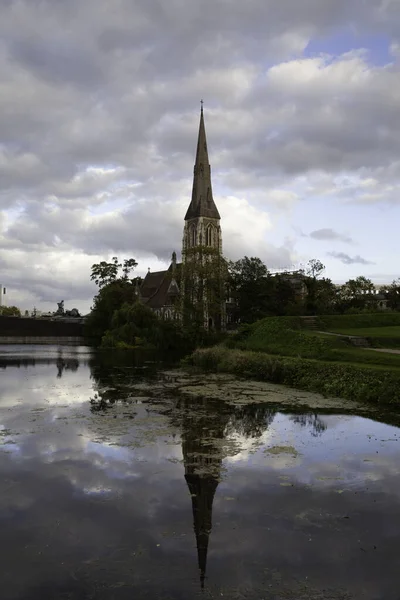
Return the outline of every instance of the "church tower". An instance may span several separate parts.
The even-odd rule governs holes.
[[[185,216],[185,222],[183,240],[183,250],[185,250],[203,245],[207,247],[217,249],[222,255],[222,242],[220,222],[220,216],[213,198],[211,179],[211,168],[209,162],[203,111],[203,106],[201,106],[200,122],[195,163],[191,201]]]
[[[201,110],[191,201],[185,216],[182,249],[182,275],[183,313],[189,321],[197,320],[204,323],[205,328],[221,330],[225,328],[225,300],[223,279],[224,265],[222,254],[222,239],[219,213],[213,198],[211,179],[211,168],[209,162],[204,120],[203,107],[201,103]]]

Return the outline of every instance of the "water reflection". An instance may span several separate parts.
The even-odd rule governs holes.
[[[327,424],[317,413],[309,413],[297,414],[290,417],[293,422],[300,425],[300,426],[309,428],[313,436],[317,437],[321,435],[327,428]]]
[[[245,437],[256,438],[261,436],[272,422],[276,411],[265,406],[250,406],[233,408],[224,402],[203,398],[196,400],[186,398],[178,400],[172,412],[171,418],[173,423],[180,422],[185,478],[191,496],[194,526],[201,586],[203,589],[206,572],[208,547],[212,524],[213,499],[222,476],[222,460],[237,452],[237,445],[226,443],[232,435],[241,435]]]
[[[215,411],[207,400],[199,400],[193,407],[193,402],[182,400],[179,407],[182,412],[181,430],[182,434],[182,452],[183,456],[186,482],[191,496],[194,528],[198,558],[198,565],[200,572],[200,582],[203,589],[206,572],[209,538],[212,527],[212,512],[214,496],[221,477],[222,458],[221,445],[225,437],[225,429],[230,417],[229,412],[225,410]]]
[[[277,409],[261,405],[251,405],[234,407],[225,402],[203,398],[195,399],[175,396],[168,405],[155,403],[147,398],[142,402],[150,407],[146,410],[160,413],[167,416],[172,430],[178,430],[180,434],[184,467],[184,475],[191,498],[193,521],[201,588],[203,589],[206,575],[209,540],[212,528],[212,516],[214,496],[222,476],[222,460],[238,453],[240,447],[232,440],[238,435],[247,438],[259,438],[273,421]],[[91,411],[95,413],[105,413],[117,405],[126,405],[139,402],[137,398],[132,397],[132,389],[129,385],[131,397],[129,400],[127,390],[121,389],[121,384],[114,387],[107,387],[109,380],[108,373],[102,369],[91,370],[98,393],[90,399]],[[113,384],[120,383],[121,372],[113,375]],[[144,392],[147,397],[150,392],[146,387]],[[129,379],[132,386],[132,376],[130,372]]]
[[[200,597],[240,599],[281,598],[298,600],[327,598],[331,599],[396,600],[397,563],[395,558],[400,524],[398,512],[400,451],[398,429],[357,416],[307,412],[302,414],[267,403],[234,403],[225,399],[193,398],[171,388],[171,376],[161,375],[156,362],[145,356],[133,363],[107,356],[73,355],[54,349],[53,358],[39,354],[21,378],[16,364],[11,369],[12,356],[0,379],[0,478],[2,482],[0,509],[2,536],[3,597],[9,599],[95,598],[99,600],[124,600],[130,598],[183,599]]]
[[[5,370],[9,368],[27,369],[31,367],[46,365],[44,366],[55,365],[57,372],[57,378],[61,378],[65,370],[69,370],[75,372],[79,367],[80,362],[87,366],[88,362],[88,354],[86,349],[83,353],[81,347],[66,347],[42,346],[34,347],[30,346],[14,347],[0,347],[0,369]],[[15,348],[14,353],[11,348]]]

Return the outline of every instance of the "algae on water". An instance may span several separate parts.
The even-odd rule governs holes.
[[[273,447],[266,449],[265,452],[266,453],[274,455],[287,454],[291,455],[293,457],[298,457],[299,453],[294,447],[290,446],[273,446]]]

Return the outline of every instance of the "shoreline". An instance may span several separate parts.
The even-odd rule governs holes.
[[[247,350],[231,349],[221,346],[197,349],[189,356],[183,360],[183,365],[192,366],[204,372],[227,373],[249,379],[279,384],[305,391],[321,394],[328,397],[339,397],[347,400],[366,403],[393,405],[400,405],[400,369],[388,368],[377,365],[367,365],[360,363],[344,363],[297,357],[288,357]]]

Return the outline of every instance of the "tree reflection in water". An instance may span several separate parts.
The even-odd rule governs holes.
[[[322,420],[320,416],[314,413],[303,413],[301,414],[291,415],[290,418],[293,422],[302,426],[303,427],[308,427],[311,431],[311,436],[317,437],[321,435],[327,428],[327,424]]]

